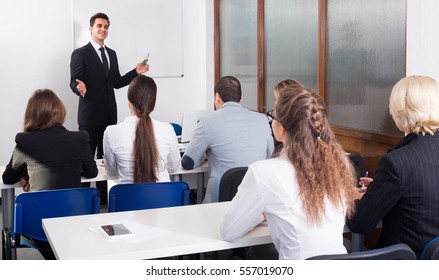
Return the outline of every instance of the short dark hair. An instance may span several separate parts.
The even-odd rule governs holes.
[[[241,85],[238,79],[232,76],[227,76],[220,78],[220,79],[216,84],[214,88],[214,92],[219,94],[219,95],[224,103],[227,102],[231,101],[236,102],[240,102],[242,94],[241,89]]]
[[[94,26],[95,21],[98,17],[99,18],[107,20],[108,24],[109,25],[110,25],[110,21],[108,16],[105,14],[100,12],[95,14],[90,18],[90,27]]]

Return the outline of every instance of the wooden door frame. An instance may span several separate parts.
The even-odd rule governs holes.
[[[395,146],[402,138],[393,136],[341,127],[332,126],[334,132],[345,149],[349,152],[355,152],[365,157],[366,165],[375,170],[377,159],[381,157],[389,148]],[[317,84],[318,92],[326,102],[327,101],[326,86],[327,64],[327,57],[326,53],[327,47],[327,0],[318,0],[318,49]],[[259,112],[263,112],[265,104],[265,87],[266,83],[265,56],[265,26],[264,19],[265,13],[264,0],[258,0],[257,17],[257,64],[257,80],[258,88],[257,92],[258,104],[257,108]],[[220,0],[214,0],[214,40],[215,82],[219,80],[220,76]],[[370,157],[370,163],[367,161]]]

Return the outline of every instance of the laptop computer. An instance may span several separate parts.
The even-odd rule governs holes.
[[[211,110],[197,110],[199,111],[195,111],[187,112],[183,113],[182,122],[182,131],[181,138],[180,142],[184,144],[185,143],[189,143],[192,139],[196,126],[200,118],[212,112]]]

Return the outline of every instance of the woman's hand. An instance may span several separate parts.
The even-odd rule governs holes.
[[[373,178],[367,177],[362,177],[360,178],[359,187],[359,192],[361,193],[365,193],[367,190],[368,186],[373,180]]]

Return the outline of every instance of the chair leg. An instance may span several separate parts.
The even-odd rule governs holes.
[[[16,244],[11,236],[11,232],[7,229],[3,229],[2,232],[2,250],[3,256],[2,258],[6,260],[15,260],[17,259],[16,248]]]
[[[2,231],[2,260],[6,260],[6,251],[5,244],[6,246],[5,239],[5,234],[3,228]]]
[[[11,260],[12,258],[12,248],[10,232],[4,229],[2,231],[2,259],[5,260]]]

